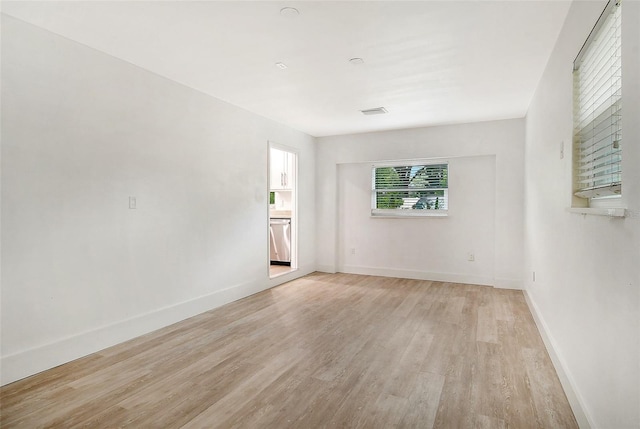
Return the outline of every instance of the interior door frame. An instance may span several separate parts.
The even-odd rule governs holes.
[[[299,266],[298,261],[298,216],[298,190],[299,186],[298,175],[298,165],[299,149],[278,143],[269,140],[267,142],[267,197],[271,190],[271,148],[290,153],[293,155],[292,164],[294,182],[291,192],[291,237],[291,261],[290,272],[297,271]],[[271,215],[269,198],[266,198],[267,224],[267,248],[266,256],[268,277],[272,279],[288,273],[271,277],[270,268],[270,225]]]

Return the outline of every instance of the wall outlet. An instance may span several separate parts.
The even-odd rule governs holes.
[[[129,209],[136,209],[137,207],[137,201],[136,197],[129,197]]]
[[[467,260],[472,262],[475,261],[475,255],[472,253],[468,253],[467,256]]]

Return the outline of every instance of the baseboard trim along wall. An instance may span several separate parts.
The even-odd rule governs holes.
[[[326,273],[335,274],[336,272],[335,266],[331,265],[325,265],[319,264],[321,265],[317,265],[317,271]]]
[[[590,429],[595,426],[587,411],[583,401],[575,388],[575,384],[568,368],[561,357],[556,351],[555,342],[543,318],[540,314],[537,306],[526,289],[524,292],[525,299],[539,331],[548,353],[556,370],[561,383],[579,426],[582,429]]]
[[[68,337],[54,342],[0,358],[0,384],[5,385],[99,351],[123,342],[154,331],[229,303],[313,272],[314,269],[300,269],[295,272],[277,279],[251,282],[233,286],[187,301],[163,308],[109,325]]]
[[[346,273],[357,274],[382,276],[383,277],[394,277],[424,280],[440,281],[460,283],[486,285],[501,289],[507,289],[524,290],[522,280],[515,279],[501,278],[490,279],[486,277],[461,275],[445,273],[436,273],[408,270],[401,270],[385,268],[377,268],[357,266],[346,266],[338,271]],[[337,273],[336,267],[329,265],[317,265],[317,271],[327,273]]]
[[[523,290],[523,282],[522,280],[503,278],[495,278],[494,283],[494,288],[505,289]]]
[[[494,279],[489,277],[468,275],[451,273],[441,273],[427,272],[415,270],[404,270],[388,268],[381,268],[361,266],[354,266],[346,265],[338,269],[339,272],[354,274],[370,275],[374,276],[403,278],[421,280],[427,280],[444,282],[494,286]]]

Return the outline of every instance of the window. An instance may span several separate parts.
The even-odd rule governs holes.
[[[446,216],[448,208],[448,163],[429,164],[425,163],[417,164],[404,163],[400,165],[375,165],[372,169],[372,215],[377,216]]]
[[[574,194],[579,197],[589,199],[617,196],[621,195],[622,179],[621,163],[622,157],[621,100],[621,9],[619,0],[610,0],[574,62]]]

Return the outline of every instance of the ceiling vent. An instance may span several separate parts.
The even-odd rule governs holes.
[[[379,108],[375,108],[363,110],[360,111],[365,115],[387,114],[387,110],[383,107],[377,107]]]

